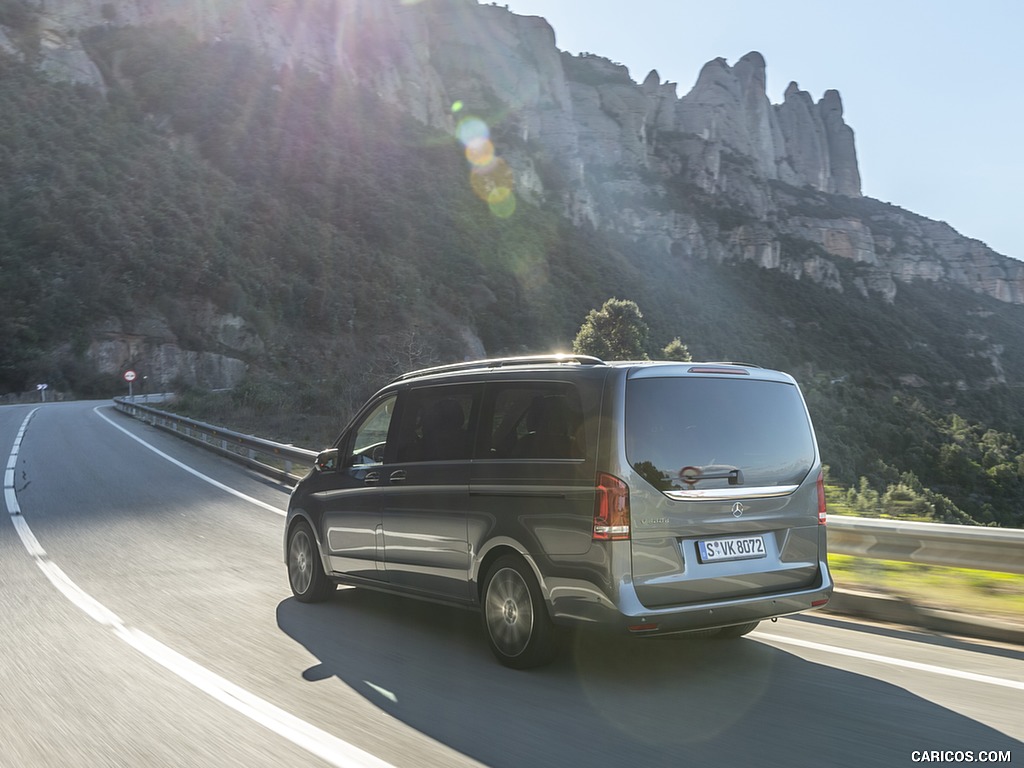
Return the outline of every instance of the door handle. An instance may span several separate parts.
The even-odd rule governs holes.
[[[405,470],[397,470],[392,472],[390,476],[390,481],[393,483],[397,483],[404,482],[407,478]]]
[[[379,483],[380,479],[380,473],[376,471],[371,471],[366,474],[364,478],[364,484],[370,485]]]

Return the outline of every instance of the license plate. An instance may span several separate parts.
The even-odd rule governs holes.
[[[701,563],[748,559],[763,558],[767,555],[763,536],[748,536],[705,540],[701,540],[697,542]]]

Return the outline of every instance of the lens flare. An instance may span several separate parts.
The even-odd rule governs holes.
[[[473,168],[470,175],[471,186],[478,197],[489,203],[499,203],[512,193],[512,189],[514,182],[512,171],[504,160],[497,158],[490,165]]]
[[[467,146],[472,142],[482,140],[489,140],[490,133],[489,128],[485,122],[478,117],[468,116],[459,121],[455,130],[456,136],[461,143]]]
[[[516,209],[516,197],[509,189],[509,194],[499,201],[495,202],[488,201],[488,204],[492,214],[499,218],[510,218],[514,213]]]
[[[488,204],[492,214],[500,218],[508,218],[514,214],[516,207],[516,199],[514,193],[514,175],[508,164],[497,156],[495,147],[490,138],[490,129],[486,122],[480,118],[467,115],[457,122],[454,134],[464,147],[465,156],[471,167],[470,178],[471,187],[476,195]],[[462,101],[455,101],[452,106],[452,112],[460,112],[463,107]]]
[[[495,149],[493,143],[488,139],[479,138],[471,141],[466,145],[465,154],[468,161],[475,167],[484,167],[488,166],[495,161]]]

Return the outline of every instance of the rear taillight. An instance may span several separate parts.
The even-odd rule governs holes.
[[[612,475],[598,472],[596,482],[596,493],[593,526],[593,540],[598,541],[629,540],[630,533],[629,488],[623,481]]]
[[[823,478],[823,473],[819,473],[817,480],[818,512],[818,523],[824,526],[827,522],[827,517],[825,493]]]

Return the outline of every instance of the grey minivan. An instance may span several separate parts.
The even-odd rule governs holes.
[[[761,620],[824,606],[833,590],[826,557],[826,514],[821,462],[811,422],[798,385],[788,374],[737,363],[607,362],[588,356],[561,355],[487,360],[438,367],[403,375],[372,397],[291,494],[285,529],[285,558],[292,591],[300,602],[324,601],[340,582],[479,609],[492,651],[507,667],[528,668],[551,661],[568,627],[603,626],[640,636],[699,631],[733,639],[753,630]]]

